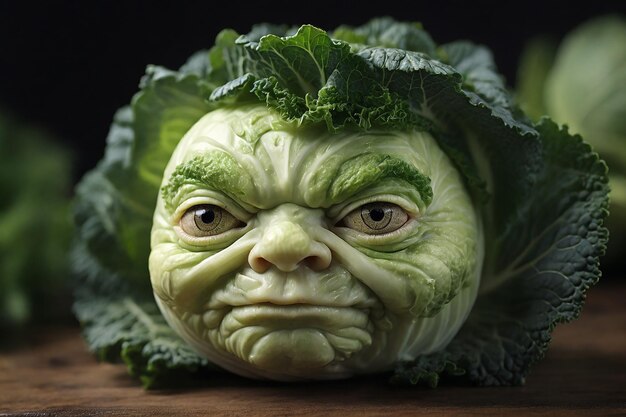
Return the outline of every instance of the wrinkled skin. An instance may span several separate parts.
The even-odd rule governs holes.
[[[430,135],[420,132],[329,132],[315,128],[292,128],[262,105],[242,108],[214,110],[198,122],[181,141],[167,166],[154,217],[150,273],[156,300],[171,326],[199,352],[224,369],[246,376],[281,380],[338,378],[390,369],[397,360],[405,360],[443,348],[457,332],[471,309],[479,282],[483,245],[479,217],[457,171]],[[391,232],[373,232],[361,223],[365,217],[371,223],[382,211],[364,211],[363,206],[377,209],[386,202],[396,224],[390,222]],[[219,221],[221,225],[207,235],[196,228]],[[419,183],[428,176],[430,184]],[[211,213],[197,209],[211,207]]]

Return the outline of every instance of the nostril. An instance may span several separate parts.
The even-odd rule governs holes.
[[[321,256],[309,256],[303,259],[302,263],[309,268],[316,271],[320,271],[325,269],[329,267],[330,263],[328,258]]]
[[[312,254],[304,258],[302,262],[307,266],[313,270],[318,271],[325,270],[330,266],[332,259],[332,254],[330,250],[326,245],[316,242],[311,250]]]
[[[249,257],[249,263],[251,267],[254,271],[258,273],[262,273],[266,271],[271,267],[272,263],[265,259],[265,258],[258,256],[251,257],[253,256]]]

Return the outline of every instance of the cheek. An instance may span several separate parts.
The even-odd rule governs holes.
[[[398,277],[398,285],[402,286],[401,290],[410,295],[411,303],[405,307],[404,313],[416,317],[431,317],[436,314],[457,295],[459,291],[465,287],[469,280],[477,279],[476,275],[477,253],[477,235],[469,228],[457,228],[453,225],[440,224],[435,227],[422,226],[426,230],[419,241],[398,252],[386,253],[379,254],[378,258],[371,258],[373,262]]]
[[[255,238],[255,234],[251,232],[234,243],[224,249],[192,248],[181,245],[177,236],[170,226],[153,228],[152,248],[149,260],[149,266],[151,281],[155,295],[168,305],[178,311],[197,313],[202,311],[211,297],[212,293],[222,285],[236,271],[247,264],[248,255]]]
[[[180,304],[188,304],[188,301],[182,300],[181,297],[186,286],[187,278],[191,276],[193,267],[199,264],[211,255],[206,252],[191,252],[182,248],[177,243],[165,242],[153,246],[149,259],[149,267],[150,277],[154,293],[168,305]]]
[[[175,270],[175,266],[173,267],[172,262],[173,256],[178,252],[174,245],[169,243],[165,243],[154,246],[151,251],[149,258],[149,270],[152,287],[155,295],[169,305],[172,304],[175,295],[172,286],[172,270]]]

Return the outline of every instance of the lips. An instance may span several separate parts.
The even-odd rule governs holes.
[[[354,333],[355,329],[365,330],[369,332],[373,330],[369,318],[369,310],[349,307],[330,307],[299,304],[284,306],[265,303],[232,308],[230,313],[225,316],[220,327],[223,336],[228,337],[234,332],[244,327],[251,326],[261,326],[268,329],[281,329],[314,328],[329,331],[339,336],[343,335],[338,333]]]

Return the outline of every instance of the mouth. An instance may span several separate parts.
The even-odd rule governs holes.
[[[307,369],[320,368],[330,364],[343,361],[364,348],[371,345],[374,326],[371,321],[369,309],[361,309],[349,307],[333,307],[302,304],[280,305],[263,303],[251,305],[233,307],[223,318],[218,330],[222,344],[226,350],[243,360],[261,368],[273,369],[277,366],[288,366],[294,369]]]
[[[262,303],[251,305],[235,307],[224,318],[220,327],[223,335],[227,338],[234,332],[243,327],[250,326],[261,326],[267,328],[293,329],[302,328],[315,328],[326,331],[351,329],[355,328],[372,331],[373,327],[369,319],[370,310],[366,308],[319,306],[305,304],[279,305],[268,303]]]

